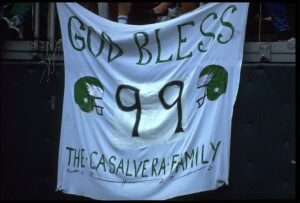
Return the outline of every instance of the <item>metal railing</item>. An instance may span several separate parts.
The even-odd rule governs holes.
[[[47,28],[47,40],[48,44],[46,48],[47,51],[54,51],[55,47],[55,38],[56,40],[55,31],[55,25],[57,14],[56,6],[55,3],[51,2],[52,3],[48,3],[48,7]],[[39,46],[38,46],[40,39],[40,7],[41,9],[40,4],[42,3],[34,3],[33,12],[34,17],[33,18],[33,26],[35,50],[37,50]],[[98,5],[98,15],[104,18],[108,18],[109,14],[108,3],[106,2],[99,2]]]
[[[40,35],[40,3],[34,3],[34,39],[38,40]]]

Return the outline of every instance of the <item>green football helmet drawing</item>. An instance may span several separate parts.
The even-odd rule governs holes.
[[[197,98],[198,108],[200,108],[203,104],[206,96],[208,100],[213,101],[219,98],[222,93],[223,95],[226,91],[228,78],[228,74],[224,67],[223,67],[219,65],[209,65],[204,68],[200,73],[197,85],[197,89],[204,88],[205,88],[204,95],[198,99]]]
[[[102,115],[103,115],[103,106],[101,106],[101,102],[103,98],[103,92],[104,94],[103,86],[99,80],[97,78],[89,76],[85,76],[87,77],[83,77],[76,81],[74,88],[74,93],[75,91],[74,98],[76,103],[80,108],[83,111],[88,113],[92,111],[95,106],[97,114]]]

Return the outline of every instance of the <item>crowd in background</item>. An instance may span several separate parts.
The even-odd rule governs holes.
[[[295,13],[291,14],[288,12],[295,10],[295,4],[291,4],[289,9],[286,3],[278,2],[265,2],[261,3],[250,3],[247,26],[247,33],[251,33],[252,28],[253,33],[259,31],[256,29],[259,25],[268,28],[272,36],[263,40],[267,41],[295,41],[294,27],[294,22],[290,20],[295,18]],[[111,17],[111,19],[124,24],[134,24],[139,25],[160,22],[172,19],[205,5],[207,3],[187,2],[149,2],[141,3],[121,2],[117,3],[117,13],[116,18]],[[33,3],[23,2],[19,2],[9,3],[1,2],[0,18],[0,26],[1,32],[5,34],[10,40],[20,40],[24,39],[24,27],[28,24],[32,25]],[[96,14],[98,14],[98,2],[80,2],[79,4]],[[262,34],[267,30],[265,29],[259,29]]]

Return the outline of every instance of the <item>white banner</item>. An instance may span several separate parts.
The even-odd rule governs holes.
[[[79,195],[102,200],[133,199],[156,200],[216,189],[228,183],[230,147],[231,123],[234,103],[236,99],[240,77],[248,3],[209,3],[193,11],[174,19],[164,22],[145,25],[128,25],[116,23],[98,16],[75,3],[57,3],[63,41],[65,72],[65,86],[59,154],[57,189],[65,193]]]

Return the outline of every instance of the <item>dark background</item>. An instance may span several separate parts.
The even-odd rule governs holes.
[[[243,63],[242,68],[239,90],[234,109],[232,124],[230,171],[229,186],[224,186],[217,190],[178,197],[170,200],[237,199],[294,199],[296,195],[296,145],[295,72],[296,64],[249,64]],[[63,63],[57,63],[55,67],[55,73],[49,77],[47,73],[41,78],[47,66],[46,62],[1,62],[1,177],[0,181],[1,200],[86,200],[90,198],[64,194],[55,191],[56,187],[58,154],[63,97],[64,81],[64,74]]]

